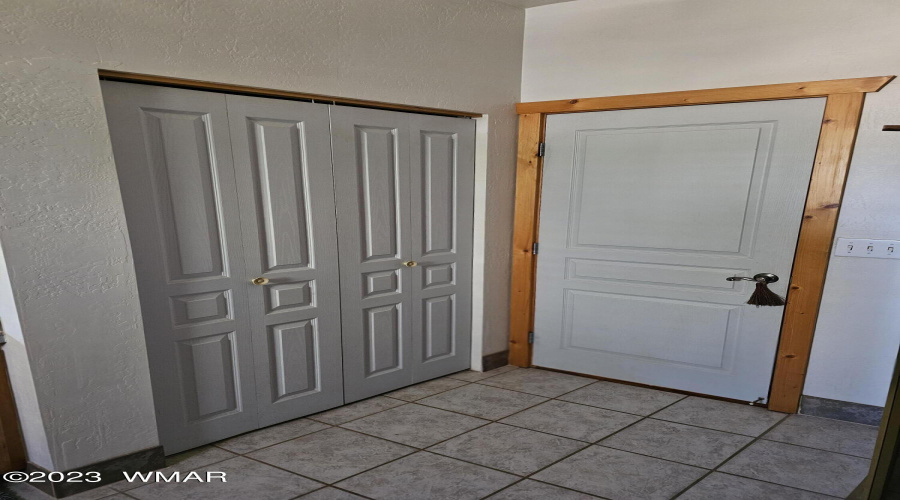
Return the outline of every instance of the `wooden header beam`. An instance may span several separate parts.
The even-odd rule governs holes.
[[[255,96],[308,101],[321,101],[329,103],[406,112],[412,112],[436,115],[471,118],[482,117],[480,113],[469,112],[402,104],[390,103],[299,92],[269,89],[256,87],[221,83],[127,72],[101,69],[97,71],[101,79],[126,82],[158,85],[199,90]]]
[[[818,97],[840,94],[876,92],[892,80],[894,76],[875,77],[739,87],[618,96],[518,103],[516,107],[517,114],[545,113],[550,114],[677,106],[709,104]]]

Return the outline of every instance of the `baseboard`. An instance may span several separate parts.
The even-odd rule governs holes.
[[[101,480],[97,482],[30,482],[30,484],[48,495],[58,498],[62,498],[120,481],[124,479],[123,472],[148,472],[165,467],[165,457],[161,445],[122,456],[106,460],[63,472],[80,472],[84,473],[93,472],[99,472]],[[50,473],[47,469],[29,462],[26,467],[26,472],[38,472]]]
[[[484,356],[482,358],[482,371],[489,371],[507,365],[509,356],[509,350],[503,351]]]
[[[799,413],[806,415],[845,421],[874,426],[878,426],[881,420],[884,407],[835,400],[804,395],[801,399],[801,407]]]

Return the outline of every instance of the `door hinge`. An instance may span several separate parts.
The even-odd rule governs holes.
[[[532,331],[528,332],[528,342],[529,344],[533,344],[534,342],[534,333],[535,332]]]
[[[534,242],[532,246],[532,253],[533,255],[537,255],[539,250],[539,246],[538,242]]]
[[[540,142],[538,146],[538,151],[537,156],[540,157],[544,157],[545,155],[545,144],[544,142]]]

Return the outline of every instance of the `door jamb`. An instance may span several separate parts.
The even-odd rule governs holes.
[[[795,254],[768,403],[768,409],[790,413],[797,412],[804,382],[835,229],[866,93],[880,91],[894,76],[875,77],[645,94],[520,103],[516,105],[519,121],[511,290],[509,363],[524,368],[532,365],[532,349],[527,337],[533,328],[534,313],[536,261],[532,246],[538,241],[542,167],[539,146],[544,140],[546,115],[554,114],[820,97],[827,99]]]

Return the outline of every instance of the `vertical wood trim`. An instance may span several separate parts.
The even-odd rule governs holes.
[[[511,276],[509,363],[516,366],[527,367],[531,364],[532,349],[528,341],[528,332],[532,329],[535,291],[535,257],[532,253],[532,245],[536,241],[539,197],[540,193],[540,174],[541,160],[538,156],[538,147],[543,138],[544,115],[537,113],[519,115],[519,126],[516,177],[515,216],[512,255],[512,278]]]
[[[20,430],[15,402],[8,374],[8,368],[3,350],[0,348],[0,473],[24,469],[26,464],[26,455],[22,435]]]
[[[815,327],[842,196],[859,125],[865,93],[829,95],[828,96],[794,261],[770,394],[769,409],[789,413],[797,413],[807,370]]]

